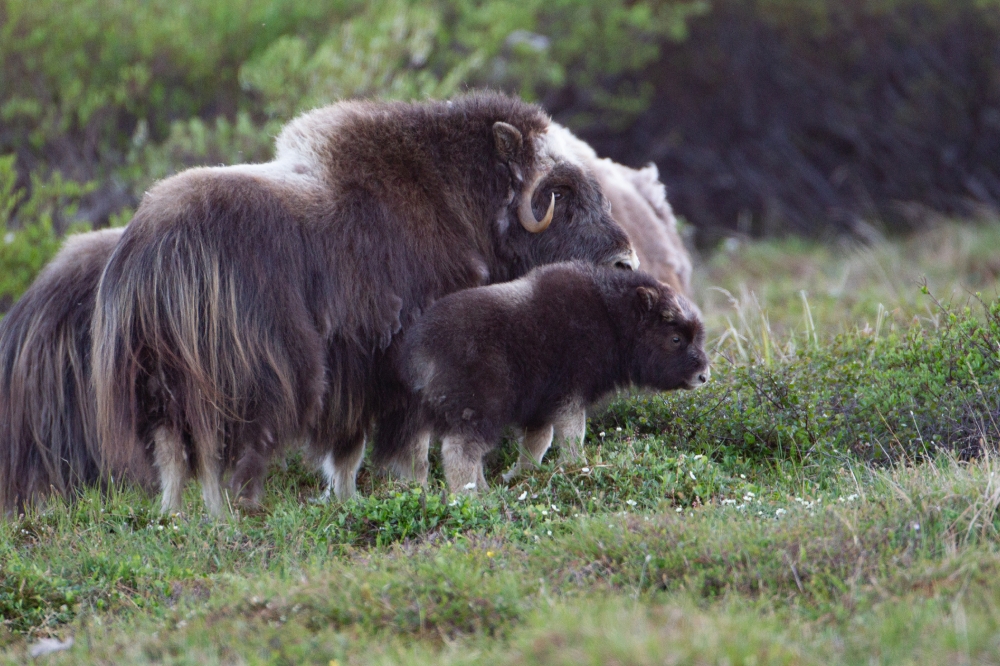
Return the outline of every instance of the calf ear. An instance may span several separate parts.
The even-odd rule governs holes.
[[[502,121],[494,122],[493,128],[493,132],[498,153],[502,159],[509,162],[517,160],[520,157],[523,143],[523,138],[521,132],[515,127]]]
[[[655,289],[649,287],[641,286],[636,289],[639,304],[641,309],[645,312],[651,311],[658,300],[659,292]]]

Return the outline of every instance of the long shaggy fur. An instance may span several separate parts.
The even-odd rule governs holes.
[[[91,324],[97,286],[105,264],[122,233],[118,228],[69,236],[61,250],[0,323],[0,507],[7,513],[22,509],[26,503],[54,491],[67,497],[82,484],[94,484],[101,477],[102,463],[96,436],[95,409],[90,382]],[[151,481],[149,467],[132,470],[134,481]]]
[[[563,259],[633,263],[628,237],[609,217],[597,183],[552,148],[545,135],[549,121],[538,108],[507,97],[479,93],[445,103],[344,103],[312,111],[287,126],[278,139],[275,161],[266,164],[189,170],[162,182],[149,191],[107,265],[99,289],[93,329],[98,430],[102,451],[114,469],[141,470],[152,461],[158,467],[165,511],[179,508],[183,475],[198,476],[209,511],[222,512],[219,478],[229,469],[233,487],[256,499],[267,462],[283,443],[306,440],[340,498],[351,494],[366,435],[378,413],[403,408],[404,395],[392,367],[393,338],[436,298],[459,289],[517,277],[535,265]],[[535,219],[557,192],[562,200],[547,231],[530,233],[518,223],[519,196],[532,191]]]
[[[553,123],[549,133],[559,136],[568,151],[572,153],[593,173],[611,204],[611,215],[628,234],[636,250],[643,271],[668,284],[687,296],[691,295],[692,260],[677,230],[677,222],[666,196],[666,188],[660,180],[657,167],[652,163],[638,170],[617,163],[607,158],[599,158],[591,146],[574,135],[566,128]]]

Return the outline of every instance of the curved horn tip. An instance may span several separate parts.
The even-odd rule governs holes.
[[[529,205],[528,209],[529,213],[526,217],[530,217],[531,221],[523,218],[521,221],[526,230],[532,233],[539,233],[547,229],[551,223],[554,216],[555,200],[555,194],[552,193],[549,205],[545,215],[541,220],[535,221]]]

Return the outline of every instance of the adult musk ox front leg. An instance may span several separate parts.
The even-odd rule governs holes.
[[[283,200],[250,177],[192,171],[168,180],[149,193],[108,262],[98,291],[93,330],[94,379],[101,449],[111,469],[126,470],[137,461],[122,453],[146,450],[159,471],[163,511],[177,511],[185,478],[192,474],[201,481],[206,508],[213,515],[223,514],[222,475],[243,460],[269,460],[277,445],[298,440],[319,412],[324,387],[322,343],[306,305],[306,277],[302,262],[305,246]],[[257,480],[245,477],[263,474],[265,465],[256,464],[239,469],[240,486],[257,487]]]

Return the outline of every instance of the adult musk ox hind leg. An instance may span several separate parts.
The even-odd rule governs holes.
[[[97,444],[94,401],[91,386],[91,328],[95,296],[103,268],[122,234],[121,228],[68,236],[64,246],[0,323],[0,513],[16,511],[32,500],[54,491],[68,497],[82,485],[100,482],[105,471]],[[128,480],[152,485],[154,476],[151,466],[136,466]]]
[[[164,182],[148,194],[109,261],[97,295],[94,325],[94,380],[101,448],[112,465],[127,468],[134,463],[118,453],[138,449],[144,441],[155,440],[154,455],[160,475],[163,510],[176,510],[181,477],[189,473],[200,480],[207,511],[216,515],[223,513],[222,474],[237,467],[242,487],[252,486],[266,465],[240,466],[240,460],[269,459],[278,444],[300,440],[319,411],[323,388],[323,345],[309,312],[304,239],[282,199],[252,178],[238,174],[213,174],[211,170],[194,170]]]

